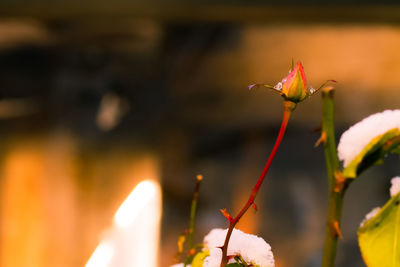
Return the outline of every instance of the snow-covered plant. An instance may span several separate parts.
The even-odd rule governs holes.
[[[261,238],[251,234],[247,234],[235,228],[232,233],[228,249],[228,266],[232,266],[274,267],[274,257],[270,245]],[[225,240],[228,229],[212,229],[209,234],[204,237],[204,247],[202,253],[202,265],[198,266],[211,267],[219,267],[222,259],[222,252],[221,248]],[[192,263],[195,265],[196,261]]]
[[[368,267],[373,267],[400,266],[400,177],[396,177],[391,180],[392,185],[390,189],[390,200],[381,208],[376,208],[366,215],[365,219],[362,222],[358,231],[358,239],[363,258]]]
[[[343,173],[346,177],[353,178],[357,176],[361,171],[370,165],[383,160],[383,156],[388,153],[393,152],[399,149],[398,141],[400,134],[400,110],[387,110],[382,112],[371,115],[349,128],[341,137],[338,147],[338,151],[339,159],[343,161],[344,168]]]
[[[189,228],[178,240],[179,256],[186,255],[182,263],[172,267],[274,267],[274,260],[270,245],[261,238],[238,230],[235,226],[250,207],[256,208],[255,199],[266,176],[269,168],[282,140],[289,120],[298,103],[315,94],[318,90],[322,88],[322,122],[321,135],[316,145],[323,144],[329,184],[329,206],[322,260],[322,267],[333,267],[335,262],[336,250],[338,239],[343,236],[340,229],[343,201],[346,190],[355,179],[359,177],[361,173],[373,165],[383,163],[386,156],[391,153],[400,153],[400,110],[387,110],[370,116],[357,123],[344,132],[337,148],[335,139],[334,118],[333,87],[324,87],[329,80],[316,90],[306,88],[306,78],[302,64],[300,62],[290,70],[288,75],[276,85],[256,84],[250,85],[249,89],[256,87],[266,87],[279,93],[284,98],[282,123],[272,151],[247,201],[236,216],[231,216],[226,209],[220,210],[229,222],[229,227],[225,229],[213,229],[204,239],[201,245],[193,245],[194,218],[200,181],[198,177],[192,203]],[[391,267],[400,266],[400,177],[394,177],[392,181],[392,186],[390,190],[391,198],[383,207],[373,209],[362,222],[358,231],[359,243],[364,260],[368,267]],[[188,240],[186,250],[182,245]]]
[[[323,93],[323,128],[321,136],[324,145],[330,188],[329,208],[322,266],[334,266],[337,242],[338,237],[341,237],[340,224],[343,201],[346,190],[353,180],[359,177],[361,173],[373,165],[383,163],[386,156],[390,153],[400,153],[400,110],[388,110],[371,115],[352,126],[342,134],[336,151],[333,116],[333,91]],[[383,208],[374,208],[363,220],[358,231],[359,243],[363,258],[368,267],[379,267],[400,266],[400,213],[399,202],[400,196],[399,192],[400,183],[398,178],[392,179],[391,198]],[[340,168],[339,160],[343,162],[343,168]]]
[[[226,209],[221,209],[222,214],[229,220],[229,226],[227,230],[215,229],[206,236],[202,245],[203,249],[199,252],[198,247],[193,246],[192,237],[194,222],[194,214],[197,201],[198,186],[196,186],[195,192],[192,203],[190,226],[188,230],[185,234],[181,235],[178,241],[179,257],[184,251],[183,244],[188,238],[188,246],[183,266],[187,266],[196,267],[200,266],[211,267],[239,266],[266,267],[274,266],[274,261],[270,246],[261,238],[252,235],[246,234],[235,228],[236,224],[252,205],[256,210],[255,200],[258,193],[282,140],[290,118],[298,103],[303,101],[314,94],[326,84],[329,80],[324,83],[316,90],[312,88],[307,90],[306,83],[306,76],[301,62],[297,62],[296,66],[293,66],[286,77],[275,86],[271,86],[264,84],[254,84],[249,86],[249,89],[264,86],[277,92],[284,98],[282,123],[275,144],[265,165],[250,195],[248,200],[236,216],[231,216]]]
[[[252,267],[274,267],[275,265],[273,254],[270,245],[263,239],[254,235],[247,234],[237,229],[234,229],[231,236],[230,245],[228,249],[228,262],[227,266],[232,267],[239,266]],[[219,267],[222,259],[222,252],[221,248],[225,240],[228,229],[220,229],[216,228],[211,230],[203,239],[204,248],[195,255],[191,264],[187,264],[186,266],[194,267],[198,267],[202,266],[207,267]],[[184,267],[185,263],[178,263],[170,267]]]

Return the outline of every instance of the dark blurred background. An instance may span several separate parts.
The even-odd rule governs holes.
[[[247,90],[248,85],[257,82],[277,83],[288,73],[292,59],[303,61],[309,86],[317,87],[328,78],[337,80],[335,97],[337,137],[352,124],[375,112],[399,108],[400,90],[400,8],[397,1],[358,1],[259,1],[89,1],[1,0],[0,5],[0,147],[0,265],[4,267],[25,266],[84,266],[108,229],[113,229],[113,216],[130,191],[144,178],[159,182],[162,189],[162,217],[160,227],[158,254],[152,249],[160,267],[172,265],[178,236],[188,225],[190,202],[196,174],[204,175],[200,195],[195,237],[198,243],[211,228],[228,226],[218,209],[226,208],[234,214],[240,209],[261,172],[279,129],[282,112],[282,98],[268,89]],[[296,266],[320,266],[328,196],[327,182],[322,147],[314,148],[321,119],[321,99],[318,95],[298,105],[290,123],[284,140],[257,199],[258,213],[250,209],[239,225],[240,229],[262,236],[272,246],[277,267]],[[387,200],[390,178],[399,174],[399,157],[391,156],[384,165],[371,168],[352,184],[345,199],[342,231],[345,238],[339,243],[337,266],[364,267],[357,243],[356,230],[364,215]]]

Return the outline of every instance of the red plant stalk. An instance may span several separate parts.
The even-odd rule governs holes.
[[[265,178],[271,164],[279,147],[283,137],[289,120],[292,113],[296,106],[296,103],[286,100],[284,102],[284,111],[280,130],[274,146],[269,157],[259,178],[251,193],[251,194],[247,202],[244,206],[240,211],[237,216],[233,218],[225,211],[223,211],[224,214],[228,219],[230,223],[224,244],[222,248],[222,258],[220,267],[225,267],[228,261],[228,257],[227,253],[229,241],[233,230],[235,226],[246,212],[249,208],[253,204],[259,190]]]

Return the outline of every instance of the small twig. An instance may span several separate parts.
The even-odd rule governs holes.
[[[197,202],[200,186],[202,179],[203,181],[203,176],[199,174],[199,175],[196,176],[196,183],[192,199],[190,217],[189,229],[188,238],[188,244],[189,250],[193,248],[193,237],[195,221],[196,212],[197,206]]]
[[[192,260],[195,253],[195,247],[193,241],[194,227],[195,223],[195,219],[197,207],[197,203],[200,186],[201,183],[203,179],[203,176],[199,174],[199,175],[196,176],[196,183],[195,188],[193,194],[191,205],[190,217],[188,233],[188,252],[184,265],[186,267],[187,264],[190,264],[191,260]]]

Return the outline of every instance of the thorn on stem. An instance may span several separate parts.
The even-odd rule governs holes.
[[[338,237],[342,240],[343,240],[343,236],[340,229],[339,222],[336,220],[332,222],[332,226],[333,234]]]
[[[336,170],[334,174],[335,178],[335,184],[333,190],[333,191],[337,193],[342,192],[346,183],[346,179],[347,180],[345,176],[343,176],[342,172],[338,170]]]
[[[257,206],[253,201],[252,206],[257,213],[258,209],[258,207]]]
[[[221,213],[228,219],[230,223],[233,223],[234,220],[233,219],[229,213],[227,211],[225,207],[224,209],[220,209]]]
[[[325,131],[322,131],[320,137],[315,144],[314,147],[318,147],[321,143],[324,145],[326,145],[327,141],[327,135]]]

